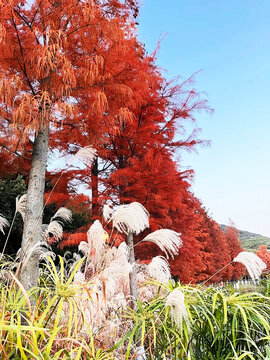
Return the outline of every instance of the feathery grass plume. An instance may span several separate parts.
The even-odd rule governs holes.
[[[267,267],[263,260],[255,254],[251,252],[243,251],[238,254],[233,260],[234,262],[238,262],[244,265],[246,268],[252,280],[256,283],[256,282],[260,277],[262,273],[262,271],[266,269]]]
[[[27,198],[27,194],[24,194],[24,195],[16,197],[16,214],[17,212],[21,214],[23,221],[24,221],[25,216],[26,212]]]
[[[132,270],[132,266],[128,260],[129,250],[126,244],[122,246],[115,250],[115,256],[114,260],[109,263],[105,268],[103,272],[103,276],[105,280],[106,284],[106,297],[110,297],[120,291],[126,294],[129,294],[129,274]]]
[[[45,259],[49,256],[54,260],[56,256],[56,255],[52,250],[50,246],[44,241],[42,241],[37,243],[27,251],[25,259],[22,265],[23,266],[27,263],[31,256],[38,254],[40,259]]]
[[[103,229],[102,225],[99,220],[95,220],[95,221],[88,230],[87,235],[88,242],[90,249],[88,250],[92,251],[92,249],[95,253],[95,260],[98,264],[102,257],[105,244],[105,240],[109,237],[108,236],[107,232]]]
[[[48,224],[42,224],[41,227],[42,232],[45,233],[46,233],[46,232],[48,228]]]
[[[52,234],[56,241],[58,241],[62,238],[63,232],[63,227],[56,221],[54,220],[50,222],[45,233],[46,238],[49,238],[49,234]]]
[[[149,214],[147,210],[146,210],[144,206],[137,202],[134,202],[127,205],[122,205],[118,207],[116,211],[112,214],[113,225],[117,230],[126,234],[131,233],[139,234],[141,232],[145,229],[149,227]]]
[[[119,245],[118,250],[118,252],[123,254],[126,258],[128,262],[130,257],[130,252],[128,247],[126,243],[124,242],[123,242]]]
[[[118,248],[114,247],[105,251],[107,252],[104,254],[103,261],[104,270],[102,276],[105,281],[106,287],[105,286],[106,294],[106,298],[109,299],[116,294],[120,290],[128,295],[129,291],[129,274],[132,270],[132,266],[129,262],[129,255],[130,251],[126,243],[122,243]]]
[[[188,322],[188,315],[184,300],[185,300],[184,295],[184,294],[179,288],[175,288],[168,296],[166,300],[165,307],[169,306],[170,308],[171,315],[176,325],[177,326],[181,329],[182,329],[183,321]]]
[[[106,248],[105,249],[103,257],[103,261],[106,267],[107,264],[109,264],[115,259],[118,252],[118,250],[115,246]]]
[[[64,207],[60,207],[51,219],[51,221],[55,220],[57,218],[61,219],[66,222],[71,222],[72,218],[72,211]]]
[[[76,262],[80,261],[81,257],[78,253],[73,253],[73,255],[72,259],[75,263]]]
[[[169,229],[159,229],[147,235],[142,241],[147,241],[155,243],[166,255],[167,258],[171,257],[174,258],[174,255],[177,255],[181,246],[182,246],[182,241],[180,237],[181,234]]]
[[[89,146],[84,147],[77,152],[74,157],[75,158],[77,158],[86,163],[88,164],[86,165],[90,165],[97,156],[97,150],[93,148],[93,147],[89,145]]]
[[[105,222],[109,222],[113,213],[113,212],[112,208],[108,205],[104,205],[103,210],[103,220],[104,218]]]
[[[82,252],[84,255],[85,256],[87,257],[89,255],[90,251],[90,247],[88,243],[84,241],[81,241],[78,246],[78,251]]]
[[[158,281],[160,282],[167,283],[170,279],[171,278],[170,267],[168,261],[162,256],[157,256],[153,258],[151,262],[148,266],[148,271],[150,276],[154,278]]]
[[[142,284],[146,282],[147,277],[144,271],[137,270],[139,269],[137,267],[136,269],[136,278],[137,284]],[[138,292],[140,289],[140,287],[138,287]]]
[[[4,227],[8,227],[9,225],[9,223],[7,219],[0,214],[0,231],[4,234],[5,234],[4,231]]]
[[[74,282],[80,283],[84,283],[85,281],[85,277],[83,273],[79,270],[78,270],[75,275],[74,278]]]
[[[21,215],[24,222],[26,211],[27,195],[25,194],[20,197],[16,197],[16,207],[14,215],[10,226],[8,234],[3,247],[0,257],[1,260],[4,253],[10,236],[15,220],[17,212],[19,212]],[[1,215],[0,218],[0,231],[2,231],[4,235],[3,227],[3,224],[1,228]],[[8,221],[6,225],[4,225],[4,226],[8,226],[9,225]]]
[[[70,251],[66,251],[64,254],[63,258],[64,266],[67,271],[71,271],[71,269],[72,269],[81,261],[82,257],[77,253],[73,253],[73,255]]]

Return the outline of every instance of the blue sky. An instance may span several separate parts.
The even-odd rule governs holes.
[[[159,66],[167,70],[164,75],[169,78],[179,75],[183,78],[187,78],[198,70],[203,69],[196,77],[196,89],[205,93],[211,105],[215,110],[214,115],[197,114],[197,126],[203,129],[201,138],[211,140],[211,147],[198,150],[198,154],[183,154],[182,165],[195,169],[195,178],[192,187],[195,194],[202,202],[216,221],[227,224],[230,218],[238,228],[270,236],[270,83],[270,0],[246,0],[144,0],[139,19],[139,37],[150,54],[154,50],[159,39],[166,34],[162,42],[157,61]]]

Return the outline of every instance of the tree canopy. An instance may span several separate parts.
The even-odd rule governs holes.
[[[167,80],[155,63],[157,52],[149,55],[137,38],[136,25],[138,6],[135,1],[105,0],[86,1],[70,0],[59,1],[43,0],[29,2],[10,0],[0,2],[0,144],[0,174],[21,174],[25,177],[27,186],[27,206],[22,245],[22,256],[41,239],[44,190],[46,204],[56,208],[64,205],[75,210],[78,228],[69,226],[60,247],[77,245],[86,237],[87,221],[101,218],[103,204],[118,205],[136,201],[144,205],[151,215],[150,231],[166,227],[181,233],[184,245],[176,259],[171,261],[172,273],[183,281],[202,281],[213,274],[232,259],[241,247],[234,232],[230,228],[224,233],[208,215],[200,202],[191,191],[193,170],[184,171],[181,166],[181,153],[208,143],[199,139],[195,121],[198,111],[211,111],[207,102],[194,87],[194,78]],[[61,172],[46,172],[47,156],[57,150],[59,155],[67,158],[88,144],[97,149],[98,157],[83,169],[72,166]],[[152,257],[157,251],[154,246],[140,244],[136,249],[136,257],[146,260]],[[239,277],[242,270],[231,266],[212,280],[217,281]],[[84,184],[92,193],[90,200],[85,194],[78,194],[78,184]],[[194,122],[194,132],[186,134],[186,121]],[[21,279],[25,286],[33,285],[36,280],[34,274],[32,279]],[[36,260],[24,271],[29,272]]]

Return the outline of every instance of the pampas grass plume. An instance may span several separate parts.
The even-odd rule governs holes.
[[[24,221],[26,210],[27,198],[27,194],[24,194],[24,195],[16,197],[16,214],[17,212],[21,214],[23,221]]]
[[[103,218],[105,221],[106,222],[110,221],[113,211],[109,205],[104,205],[103,210]]]
[[[144,206],[137,202],[134,202],[127,205],[123,205],[119,206],[112,216],[113,226],[119,231],[126,234],[131,233],[138,234],[144,230],[149,227],[149,214],[147,210],[146,210]]]
[[[169,264],[168,262],[164,257],[160,256],[157,256],[153,258],[151,262],[148,266],[148,271],[150,276],[160,282],[165,283],[166,283],[170,280],[171,276]]]
[[[74,282],[78,283],[81,284],[79,283],[84,283],[85,281],[85,277],[83,273],[79,270],[80,271],[77,271],[74,277]]]
[[[39,258],[42,259],[46,259],[49,255],[54,261],[56,256],[56,255],[52,250],[51,252],[51,247],[45,242],[44,241],[40,241],[33,246],[27,251],[26,256],[23,263],[23,266],[25,266],[29,260],[31,256],[35,255],[39,255]]]
[[[51,219],[51,221],[52,221],[57,218],[61,219],[66,222],[71,222],[72,218],[72,211],[64,207],[60,207]]]
[[[0,231],[4,234],[5,234],[4,231],[4,227],[8,227],[9,225],[9,223],[7,219],[0,214]]]
[[[48,239],[50,233],[51,234],[52,234],[54,238],[58,241],[62,238],[63,232],[63,227],[57,221],[53,220],[54,221],[51,221],[46,230],[45,234]]]
[[[267,267],[263,260],[260,258],[255,254],[251,252],[243,251],[238,254],[233,260],[234,262],[238,262],[244,265],[246,268],[251,278],[254,282],[259,279],[261,275],[263,270],[265,270]]]
[[[118,250],[118,252],[124,255],[127,260],[128,261],[129,261],[130,253],[130,251],[128,245],[124,242],[123,242],[119,245]]]
[[[84,162],[88,165],[92,164],[92,163],[97,156],[97,150],[95,149],[91,146],[87,146],[81,149],[75,154],[75,158],[77,158]]]
[[[184,294],[179,288],[175,288],[168,296],[166,300],[165,306],[169,306],[170,308],[171,315],[176,325],[182,330],[183,320],[186,322],[188,321],[188,315],[184,300],[185,300],[184,295]]]
[[[161,229],[153,232],[146,236],[143,240],[143,241],[147,241],[155,243],[166,255],[167,259],[170,255],[173,259],[175,257],[174,256],[178,254],[179,250],[182,245],[182,241],[180,237],[180,233],[167,229]]]
[[[89,246],[91,248],[89,249],[91,252],[92,248],[96,252],[95,256],[97,261],[99,261],[99,259],[102,255],[103,250],[105,245],[105,241],[108,236],[107,232],[103,229],[102,225],[99,220],[95,220],[94,222],[89,229],[87,233],[87,237]]]
[[[88,256],[90,251],[90,247],[88,243],[84,241],[82,241],[79,243],[78,250],[81,252],[87,257]]]

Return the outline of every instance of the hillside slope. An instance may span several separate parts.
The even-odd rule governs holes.
[[[270,238],[262,235],[260,234],[253,233],[246,231],[242,230],[238,230],[239,232],[239,238],[242,243],[243,248],[248,251],[255,251],[258,249],[259,245],[266,245],[269,250],[270,248]],[[220,225],[223,230],[225,230],[226,226],[222,224]]]

